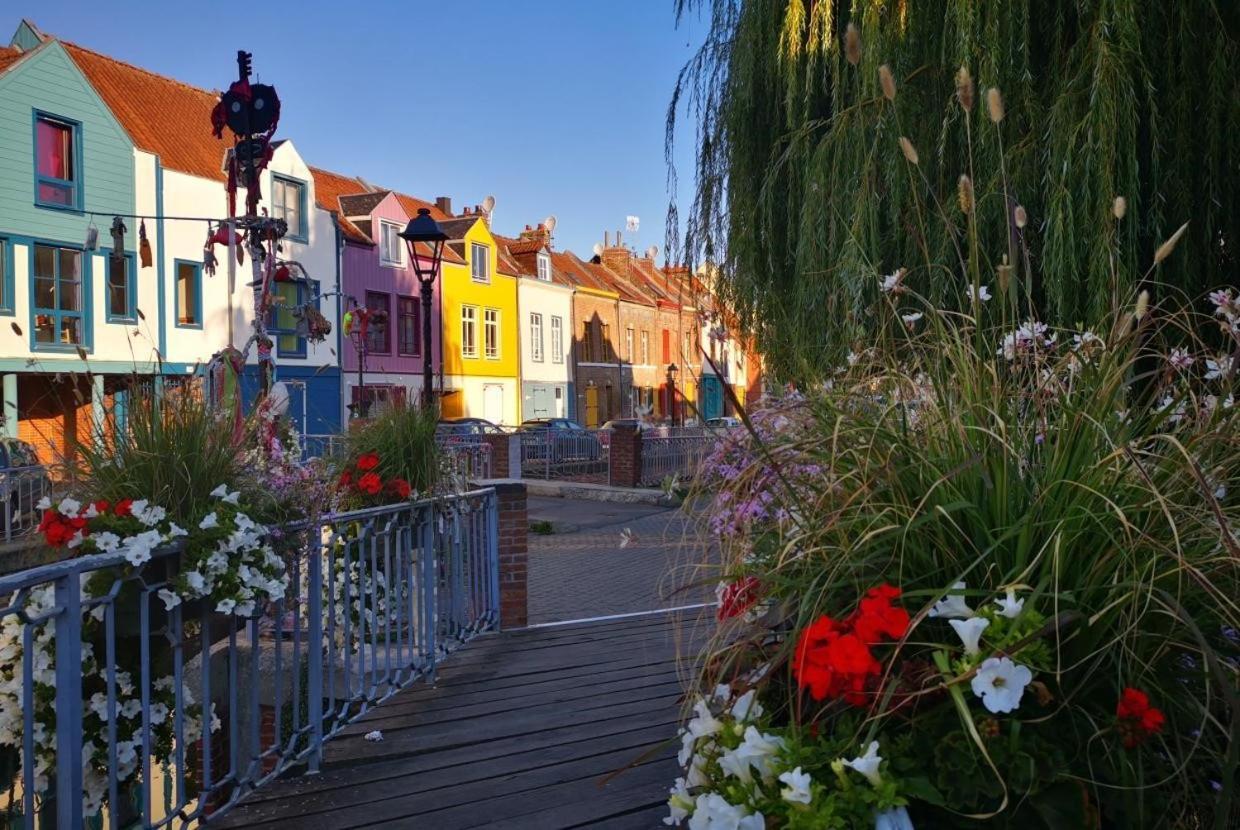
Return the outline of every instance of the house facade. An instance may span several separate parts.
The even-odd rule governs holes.
[[[598,263],[582,260],[570,252],[552,252],[552,266],[575,286],[572,301],[573,332],[571,339],[575,373],[574,380],[576,421],[588,427],[597,427],[611,419],[621,417],[632,388],[630,368],[622,361],[616,338],[619,327],[619,293],[611,286],[609,272]]]
[[[576,417],[572,340],[573,332],[573,285],[554,265],[550,243],[550,231],[541,225],[535,228],[526,227],[518,240],[500,239],[518,270],[518,305],[520,317],[521,371],[521,418]]]

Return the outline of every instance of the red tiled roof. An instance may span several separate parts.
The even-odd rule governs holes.
[[[316,205],[323,209],[336,212],[342,233],[350,240],[365,244],[373,244],[373,241],[354,224],[342,215],[339,203],[340,197],[366,192],[366,186],[358,179],[311,166],[310,169],[314,179]]]
[[[2,73],[22,58],[27,53],[15,47],[0,47],[0,73]]]
[[[139,148],[158,155],[164,167],[208,179],[223,180],[222,161],[229,143],[214,137],[211,130],[211,113],[219,98],[219,94],[191,86],[68,42],[60,42]]]
[[[515,255],[535,253],[546,247],[545,243],[539,239],[526,239],[524,240],[511,240],[508,244],[509,253]]]

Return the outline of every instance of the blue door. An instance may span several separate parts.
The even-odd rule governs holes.
[[[706,420],[723,416],[723,392],[722,383],[717,376],[708,375],[702,378],[701,391],[702,418]]]

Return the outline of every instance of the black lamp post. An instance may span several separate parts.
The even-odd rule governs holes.
[[[677,426],[676,419],[676,373],[679,371],[677,365],[673,363],[668,366],[667,371],[668,390],[669,398],[669,411],[671,423],[673,427]]]
[[[434,280],[440,269],[443,249],[447,236],[430,214],[430,210],[422,207],[399,235],[405,240],[414,269],[421,286],[422,317],[423,381],[422,399],[424,407],[429,409],[433,404],[432,337],[431,319]],[[429,265],[422,264],[417,248],[419,243],[424,243],[430,250]]]

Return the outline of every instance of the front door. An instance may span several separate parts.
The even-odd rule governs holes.
[[[497,425],[504,423],[503,392],[503,386],[499,384],[486,384],[483,389],[484,397],[483,403],[484,411],[483,417]]]
[[[587,387],[585,395],[585,425],[589,428],[597,428],[599,425],[599,395],[597,387]]]
[[[718,377],[709,375],[703,377],[701,382],[702,398],[702,418],[707,419],[723,417],[723,394],[722,383]]]

